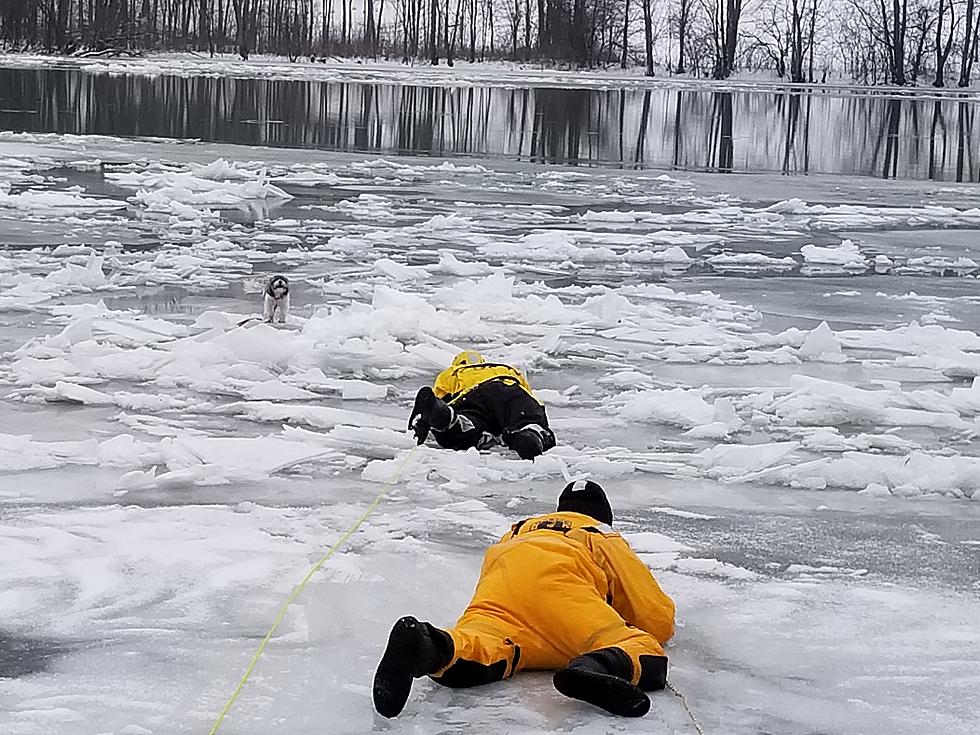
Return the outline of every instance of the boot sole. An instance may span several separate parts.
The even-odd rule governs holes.
[[[570,698],[580,700],[598,707],[614,715],[626,717],[642,717],[650,710],[650,698],[641,690],[626,680],[615,676],[594,672],[565,668],[556,672],[553,677],[554,687],[562,694]]]
[[[376,672],[373,685],[373,702],[378,713],[387,718],[395,717],[402,711],[410,694],[414,678],[412,670],[421,646],[420,639],[422,635],[421,624],[413,617],[404,617],[396,622],[391,631],[385,651]]]

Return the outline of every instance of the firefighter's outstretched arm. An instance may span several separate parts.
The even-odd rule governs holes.
[[[674,631],[675,606],[673,601],[661,588],[645,563],[638,557],[625,540],[617,535],[602,538],[600,542],[604,569],[610,582],[611,604],[626,622],[649,633],[662,643],[670,639]]]

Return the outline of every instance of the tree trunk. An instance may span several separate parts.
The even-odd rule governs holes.
[[[347,0],[340,0],[341,4],[341,18],[340,41],[342,52],[346,51],[348,35],[348,7]]]
[[[678,18],[678,62],[674,72],[677,74],[686,74],[685,54],[686,50],[686,41],[689,13],[689,4],[690,0],[680,0],[680,4]]]
[[[200,0],[199,13],[199,30],[198,45],[199,51],[210,47],[210,28],[211,12],[208,0]]]
[[[572,55],[579,66],[585,66],[588,62],[588,45],[586,23],[586,10],[584,0],[574,0],[573,4],[570,34],[571,48]]]
[[[469,32],[470,48],[469,59],[470,63],[475,63],[476,59],[476,41],[477,35],[476,28],[477,6],[477,0],[469,0],[468,10],[469,14]]]
[[[373,0],[365,0],[363,45],[366,54],[372,58],[375,54],[375,12]]]
[[[812,79],[813,50],[815,27],[816,4],[815,0],[810,8],[807,7],[807,0],[792,0],[789,37],[790,55],[790,64],[789,69],[790,81],[794,83],[802,83]],[[808,53],[810,60],[809,74],[805,73],[805,64]]]
[[[654,76],[653,59],[653,38],[652,15],[652,4],[653,0],[643,0],[642,7],[644,26],[645,66],[645,75],[650,77]]]
[[[438,8],[437,6],[438,0],[429,0],[430,4],[430,38],[429,43],[430,59],[431,65],[438,65],[439,58],[437,42],[438,36]]]
[[[919,25],[919,32],[917,36],[915,48],[912,56],[909,76],[909,80],[913,85],[917,84],[922,68],[922,62],[925,52],[925,43],[928,32],[928,29],[924,22]]]
[[[892,0],[892,53],[893,57],[892,74],[892,82],[898,86],[904,86],[907,82],[905,68],[905,51],[907,16],[907,0]]]
[[[509,16],[511,35],[511,60],[516,61],[518,52],[518,42],[521,16],[517,4],[518,0],[514,0],[515,5],[511,11],[509,8]]]
[[[493,0],[487,0],[487,24],[489,27],[489,32],[490,54],[491,57],[495,56],[495,32],[494,9],[494,4]]]
[[[628,57],[629,27],[630,17],[629,19],[630,0],[624,0],[624,14],[622,36],[622,49],[620,63],[621,69],[625,70],[627,67]]]
[[[739,23],[742,9],[742,0],[717,0],[718,15],[716,19],[716,58],[714,75],[716,79],[727,79],[735,69],[735,57],[737,48]]]
[[[545,8],[545,0],[537,0],[537,51],[539,56],[544,54],[547,44],[547,34]]]
[[[812,0],[812,5],[810,17],[808,41],[809,60],[808,73],[808,81],[812,84],[815,80],[814,75],[815,53],[815,31],[818,7],[817,0]],[[825,68],[824,77],[826,77],[826,66]],[[809,97],[808,99],[808,107],[809,105]]]
[[[455,56],[455,52],[457,43],[462,44],[460,37],[460,31],[462,27],[462,22],[463,0],[456,0],[456,4],[454,16],[454,22],[451,35],[447,38],[447,64],[452,66]],[[449,6],[447,1],[447,13]]]
[[[972,66],[976,50],[977,23],[980,19],[975,14],[975,0],[967,0],[965,22],[966,22],[962,56],[958,83],[958,87],[967,87],[971,85]]]
[[[735,68],[735,59],[738,37],[738,30],[742,8],[742,0],[728,0],[728,13],[726,26],[725,49],[725,78],[731,75]]]
[[[525,59],[529,59],[531,52],[531,0],[525,0],[524,11],[524,29]]]
[[[236,21],[236,43],[239,54],[243,60],[247,60],[251,51],[250,36],[250,24],[252,19],[253,9],[251,0],[232,0],[232,3]]]
[[[449,4],[450,0],[445,0],[443,21],[444,41],[444,47],[446,52],[447,66],[453,66],[453,56],[450,41],[450,29],[449,25],[450,15],[450,8]]]

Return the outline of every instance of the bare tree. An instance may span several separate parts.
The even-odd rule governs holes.
[[[869,48],[863,60],[866,67],[863,76],[870,76],[872,81],[876,81],[879,71],[879,65],[884,62],[884,75],[886,81],[899,86],[905,85],[907,81],[906,66],[906,50],[908,19],[908,0],[849,0],[850,6],[858,21],[857,30],[862,30]]]
[[[511,60],[517,60],[518,56],[518,46],[520,34],[520,27],[523,16],[520,0],[508,0],[505,4],[505,10],[507,22],[510,34],[511,46]]]
[[[430,63],[437,66],[439,62],[439,52],[437,43],[439,26],[438,21],[438,0],[428,0],[430,8],[429,21],[429,45]]]
[[[484,6],[484,27],[489,29],[489,52],[491,57],[496,56],[495,39],[494,0],[486,0]]]
[[[477,8],[476,0],[467,0],[466,10],[467,14],[467,18],[469,25],[469,62],[473,64],[476,60],[476,46],[477,32],[476,28]]]
[[[955,76],[961,86],[972,84],[980,42],[980,0],[356,0],[0,0],[0,44],[13,49],[37,48],[65,53],[78,49],[116,54],[147,47],[236,52],[245,59],[258,52],[281,53],[292,59],[319,54],[398,54],[405,63],[412,59],[447,60],[509,57],[516,60],[534,57],[584,66],[641,64],[646,74],[653,74],[658,55],[668,51],[673,72],[728,78],[739,66],[768,69],[793,82],[815,82],[833,72],[868,83],[944,85]],[[659,42],[667,35],[669,48]]]
[[[525,53],[529,58],[532,45],[532,23],[531,0],[525,0],[524,5],[524,43]]]
[[[678,38],[678,61],[675,69],[675,73],[680,74],[686,73],[686,65],[685,56],[687,49],[687,37],[691,16],[692,0],[679,0],[679,6],[676,18],[676,22]]]
[[[247,60],[254,46],[260,8],[260,0],[232,0],[236,23],[236,40],[238,53],[243,60]]]
[[[972,66],[977,57],[978,39],[978,25],[980,25],[980,17],[975,0],[967,0],[965,11],[965,30],[963,42],[960,72],[958,83],[958,87],[966,87],[971,84],[972,72]]]
[[[450,0],[446,0],[445,7],[445,45],[447,61],[447,65],[454,66],[455,48],[459,37],[459,33],[462,23],[462,16],[463,0],[455,0],[455,7],[451,15],[450,12]],[[451,28],[448,21],[451,17],[453,21]]]
[[[789,18],[790,22],[789,29],[790,64],[789,68],[790,80],[796,83],[812,81],[813,58],[815,42],[815,34],[817,10],[817,0],[789,0],[790,7]],[[809,74],[804,73],[805,68],[809,69]],[[811,63],[805,63],[808,56]]]
[[[907,64],[908,78],[914,84],[921,75],[927,40],[931,33],[932,27],[936,20],[933,10],[930,6],[919,3],[912,10],[910,14],[912,19],[908,29],[908,47],[910,51]]]
[[[644,26],[645,71],[646,76],[654,76],[653,57],[653,29],[652,8],[653,0],[642,0],[642,7]]]
[[[933,87],[945,87],[945,68],[952,49],[956,25],[955,11],[952,0],[939,0],[936,19],[934,48],[935,58],[935,73]],[[948,33],[944,42],[943,31],[948,26]]]
[[[374,0],[365,0],[363,43],[365,51],[368,55],[373,57],[376,53],[376,42],[377,38],[376,34]]]
[[[629,13],[630,7],[630,0],[624,0],[623,15],[620,67],[625,70],[627,68],[629,47],[629,37],[630,17]]]
[[[727,79],[735,69],[735,61],[738,39],[738,32],[743,6],[743,0],[701,0],[711,26],[714,45],[714,60],[713,77],[717,79]]]
[[[891,27],[891,42],[889,47],[891,62],[891,70],[892,82],[899,86],[904,86],[907,82],[905,65],[906,59],[906,43],[908,23],[908,0],[892,0]],[[878,0],[883,24],[888,25],[888,21],[885,0]]]
[[[778,77],[783,79],[787,74],[788,60],[790,56],[790,47],[793,36],[787,11],[786,4],[778,0],[767,8],[768,12],[762,15],[757,24],[759,32],[750,34],[753,50],[758,49],[770,60]]]

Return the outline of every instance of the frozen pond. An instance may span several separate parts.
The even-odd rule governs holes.
[[[973,733],[980,674],[980,382],[980,294],[980,190],[975,184],[931,181],[900,137],[897,180],[835,175],[779,176],[778,145],[745,147],[744,175],[620,167],[615,135],[561,153],[590,167],[541,166],[497,126],[473,147],[397,145],[388,137],[396,87],[371,78],[358,87],[331,81],[118,76],[39,68],[3,78],[74,89],[89,102],[24,133],[0,132],[0,574],[0,731],[17,735],[206,733],[290,589],[391,478],[413,444],[403,430],[411,398],[457,348],[473,346],[522,366],[548,405],[560,446],[530,465],[496,452],[459,454],[423,447],[370,521],[322,571],[293,608],[220,733],[695,732],[676,699],[658,694],[650,715],[637,722],[612,721],[555,695],[547,677],[530,675],[485,691],[449,691],[421,681],[402,718],[382,724],[372,716],[369,684],[390,624],[403,613],[450,625],[470,597],[484,547],[518,518],[550,508],[566,476],[595,478],[609,490],[619,525],[677,601],[682,626],[669,649],[672,682],[687,695],[707,733],[877,735],[904,732]],[[323,144],[333,115],[293,118],[270,140],[244,122],[257,112],[213,120],[212,133],[98,128],[134,121],[105,111],[195,88],[282,95],[373,95],[369,144],[352,143],[358,113],[338,117],[343,134]],[[443,87],[421,92],[498,113],[513,93],[536,107],[547,94],[583,94],[605,137],[623,99],[635,124],[645,91]],[[293,313],[286,328],[237,324],[260,309],[259,290],[271,272],[287,273],[293,284]],[[814,155],[812,171],[881,173],[883,161],[852,150]],[[644,142],[646,165],[662,164],[663,114],[680,95],[712,104],[704,91],[656,89],[659,135]],[[753,91],[732,96],[745,131],[781,112]],[[131,140],[94,133],[196,136],[202,141]],[[683,168],[716,168],[695,145]],[[0,122],[30,120],[3,101]],[[811,105],[848,104],[848,97],[813,97]],[[172,125],[174,117],[158,111],[145,124]],[[959,100],[938,100],[955,119]]]

